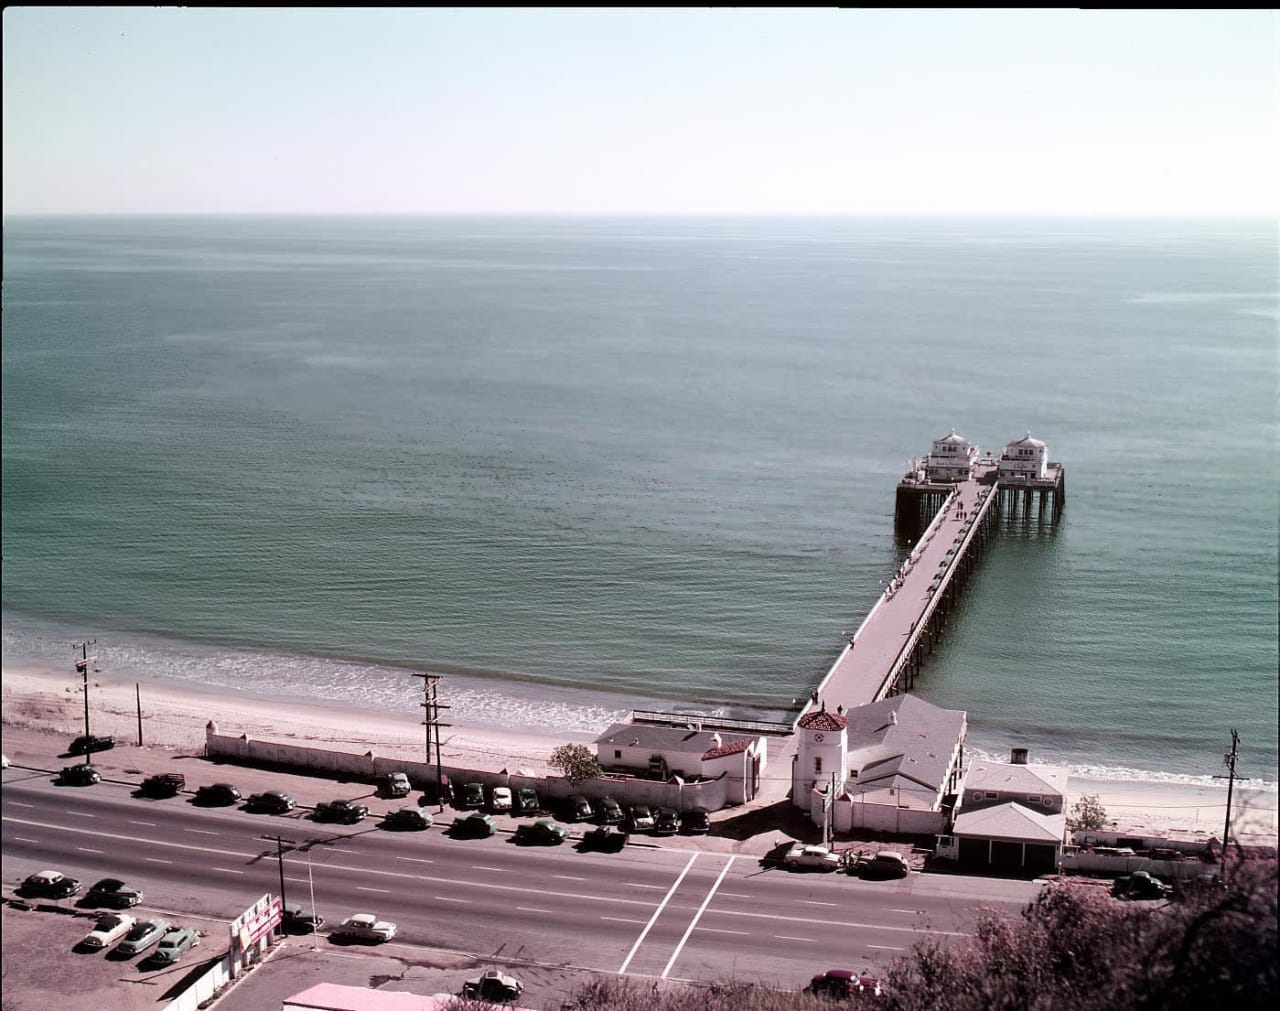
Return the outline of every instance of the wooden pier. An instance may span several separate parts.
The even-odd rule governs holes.
[[[901,543],[911,549],[907,558],[826,674],[799,716],[817,707],[840,712],[913,688],[925,658],[944,634],[965,585],[991,538],[1000,528],[1015,524],[1054,524],[1062,517],[1065,506],[1065,473],[1061,464],[1048,463],[1043,477],[998,478],[998,463],[989,457],[974,463],[964,481],[923,481],[917,472],[898,485],[895,506],[895,531]]]

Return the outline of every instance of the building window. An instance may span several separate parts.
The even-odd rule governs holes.
[[[614,759],[621,759],[622,755],[621,750],[614,750]]]
[[[814,770],[816,776],[822,774],[822,758],[819,756],[814,758]]]
[[[1041,795],[1028,795],[1028,803],[1037,805],[1041,804],[1043,800]]]

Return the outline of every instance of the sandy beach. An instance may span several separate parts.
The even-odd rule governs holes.
[[[311,742],[341,750],[372,750],[381,755],[421,758],[425,733],[414,717],[325,703],[234,694],[168,683],[127,681],[98,675],[89,679],[90,729],[94,733],[115,735],[119,741],[137,744],[140,698],[144,747],[174,752],[201,753],[207,721],[215,720],[221,730],[267,740]],[[1115,830],[1128,834],[1186,839],[1221,838],[1226,814],[1227,786],[1070,778],[1067,805],[1083,795],[1098,795]],[[0,715],[3,725],[69,736],[84,732],[84,701],[75,674],[31,667],[3,669]],[[520,769],[546,776],[551,750],[567,741],[589,742],[594,735],[579,732],[533,733],[458,724],[443,731],[441,752],[445,763],[479,769]],[[1237,783],[1233,799],[1233,832],[1241,842],[1260,845],[1277,844],[1277,794]],[[770,777],[785,773],[772,767]]]

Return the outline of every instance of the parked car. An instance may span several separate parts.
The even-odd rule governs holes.
[[[369,810],[367,806],[350,800],[339,799],[334,801],[318,803],[315,807],[313,816],[315,821],[326,822],[334,822],[346,824],[355,824],[367,817]]]
[[[585,833],[582,840],[582,849],[605,852],[616,852],[624,848],[628,840],[628,835],[614,826],[606,825],[601,825]]]
[[[80,946],[86,949],[101,950],[123,938],[134,926],[136,922],[135,917],[125,914],[113,913],[100,916],[93,930],[82,939]]]
[[[112,736],[83,735],[74,739],[68,749],[69,753],[73,755],[85,755],[114,748],[115,742]]]
[[[631,805],[627,822],[629,831],[635,833],[652,831],[655,825],[654,817],[648,805],[642,804]]]
[[[910,874],[910,864],[902,854],[895,851],[881,851],[871,855],[858,855],[846,864],[849,874],[871,879],[903,878]]]
[[[167,931],[160,939],[155,951],[151,957],[154,962],[160,965],[168,965],[176,963],[182,955],[198,945],[200,940],[199,932],[190,928],[175,928]]]
[[[360,913],[348,917],[331,932],[331,937],[356,939],[375,943],[387,941],[395,937],[397,928],[395,923],[379,920],[374,914]]]
[[[515,834],[516,843],[527,843],[541,845],[556,845],[565,841],[569,834],[568,830],[549,819],[541,819],[531,823],[523,823],[517,827]]]
[[[407,774],[403,772],[392,772],[380,777],[378,791],[381,797],[392,799],[400,799],[408,796],[412,788]]]
[[[514,1001],[522,994],[524,987],[521,981],[514,977],[495,970],[487,970],[479,977],[464,982],[462,993],[463,999],[485,1001],[492,1003],[508,1003]]]
[[[462,809],[478,809],[484,807],[484,789],[482,784],[478,782],[470,782],[463,784],[458,803]]]
[[[491,815],[480,811],[476,811],[461,819],[455,819],[452,825],[452,835],[463,838],[475,838],[492,836],[496,830],[496,823]]]
[[[140,953],[159,941],[170,928],[170,924],[166,921],[161,919],[153,919],[136,922],[123,939],[116,950],[123,955],[132,955]]]
[[[87,904],[110,906],[117,908],[129,908],[137,905],[144,899],[144,894],[141,890],[128,886],[123,880],[112,878],[98,880],[86,893],[85,900]]]
[[[1148,872],[1140,870],[1128,875],[1117,878],[1113,885],[1112,895],[1117,898],[1135,900],[1151,900],[1167,898],[1173,892],[1169,886]]]
[[[531,787],[523,787],[518,790],[515,796],[514,809],[517,813],[527,815],[537,815],[541,809],[541,802],[536,790]]]
[[[838,1000],[849,1000],[861,995],[879,996],[883,993],[879,979],[868,975],[842,969],[830,969],[820,975],[816,975],[804,989],[806,993]]]
[[[225,782],[201,786],[197,790],[194,799],[196,804],[207,806],[228,806],[239,802],[243,796],[235,785]]]
[[[67,876],[57,870],[44,870],[26,878],[20,888],[21,892],[30,896],[60,899],[69,897],[78,893],[81,888],[81,881]]]
[[[602,824],[615,825],[622,824],[625,820],[625,815],[620,805],[614,798],[607,796],[597,801],[597,816]]]
[[[805,844],[797,842],[790,847],[783,856],[783,866],[795,870],[817,870],[826,872],[838,870],[841,862],[839,856],[826,847],[813,844]]]
[[[82,786],[95,785],[101,781],[101,775],[92,765],[87,763],[64,767],[59,774],[59,782],[64,785]]]
[[[318,930],[325,922],[323,917],[297,903],[285,903],[282,914],[282,924],[285,931],[291,934],[301,934],[312,933]]]
[[[493,813],[505,813],[512,811],[513,803],[512,792],[509,787],[496,786],[492,789],[490,801],[490,808]]]
[[[271,790],[262,793],[251,795],[246,802],[246,810],[257,813],[284,814],[294,810],[296,802],[289,794],[278,790]]]
[[[706,808],[696,807],[684,813],[681,820],[683,831],[690,834],[705,834],[709,832],[710,824],[710,813]]]
[[[181,773],[163,773],[147,777],[141,785],[140,792],[145,796],[164,798],[175,796],[185,788],[185,776]]]
[[[654,812],[654,834],[667,836],[677,834],[680,824],[680,816],[676,809],[666,806],[657,808]]]
[[[566,819],[573,822],[590,821],[594,816],[594,811],[588,798],[580,794],[568,796],[565,806]]]
[[[433,816],[423,808],[415,806],[405,806],[388,812],[384,817],[381,826],[386,829],[401,830],[426,830],[433,824]]]

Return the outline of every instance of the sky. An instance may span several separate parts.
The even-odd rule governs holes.
[[[3,14],[3,213],[401,213],[1159,215],[1280,214],[1280,16],[1276,12],[775,8],[300,8],[6,7]]]

